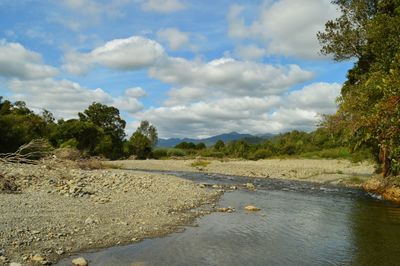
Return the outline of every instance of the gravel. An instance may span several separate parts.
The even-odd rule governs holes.
[[[53,263],[61,258],[76,252],[91,249],[135,242],[147,237],[160,236],[175,230],[178,226],[187,224],[200,215],[209,213],[210,209],[197,207],[215,203],[222,191],[202,187],[191,182],[171,176],[113,169],[87,170],[78,169],[73,163],[61,162],[43,162],[38,165],[5,164],[0,162],[0,184],[6,182],[6,186],[0,187],[0,265],[8,265],[12,262],[33,265],[44,265]]]
[[[207,166],[194,167],[191,165],[199,160],[130,160],[110,162],[111,163],[129,169],[165,170],[180,171],[191,171],[213,173],[251,177],[258,177],[288,179],[309,181],[323,183],[331,183],[336,184],[341,183],[346,185],[351,183],[351,179],[356,176],[362,179],[367,179],[374,173],[374,165],[368,162],[355,163],[345,160],[307,159],[274,159],[254,161],[242,160],[209,160]],[[355,186],[360,184],[351,184]]]

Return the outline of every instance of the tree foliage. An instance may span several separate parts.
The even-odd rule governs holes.
[[[139,159],[145,159],[150,157],[153,149],[158,141],[158,136],[157,129],[147,121],[141,121],[140,125],[130,138],[129,143],[129,147],[130,153],[135,155]]]
[[[327,22],[325,31],[318,34],[319,39],[323,46],[322,53],[327,54],[332,54],[337,61],[353,58],[357,59],[355,65],[348,73],[347,80],[342,88],[341,95],[338,100],[339,108],[336,114],[329,118],[328,125],[332,130],[340,131],[344,134],[346,142],[356,149],[366,144],[374,149],[376,159],[382,163],[383,176],[400,173],[400,47],[400,0],[336,0],[332,1],[339,6],[342,11],[342,16],[335,20]]]

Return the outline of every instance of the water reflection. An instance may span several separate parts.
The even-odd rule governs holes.
[[[358,199],[354,205],[353,211],[351,212],[352,226],[351,226],[354,238],[356,250],[353,262],[354,265],[400,265],[400,207],[392,204],[376,201],[371,201],[365,202],[365,199]]]

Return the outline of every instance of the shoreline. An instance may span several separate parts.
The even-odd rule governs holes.
[[[216,202],[222,193],[216,190],[205,189],[194,183],[177,177],[133,171],[118,170],[114,169],[82,170],[72,163],[61,162],[61,163],[45,162],[38,165],[0,164],[0,197],[0,265],[8,265],[12,262],[27,265],[43,265],[55,263],[61,259],[83,251],[99,249],[118,245],[134,243],[145,238],[158,237],[176,231],[182,226],[189,225],[198,217],[211,212],[211,207],[207,207]],[[7,188],[15,191],[6,191]]]
[[[324,159],[274,159],[253,161],[245,160],[189,159],[175,160],[131,160],[111,161],[106,163],[115,167],[119,167],[123,169],[136,169],[147,170],[170,171],[199,172],[204,173],[228,175],[259,178],[271,178],[314,182],[355,187],[362,187],[362,184],[373,176],[374,168],[373,164],[367,162],[357,163],[352,163],[346,160]]]

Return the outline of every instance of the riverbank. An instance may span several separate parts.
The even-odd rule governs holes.
[[[363,189],[369,192],[374,194],[381,195],[383,199],[391,201],[400,204],[400,177],[390,177],[384,178],[376,176],[363,184]]]
[[[191,160],[127,160],[110,162],[112,165],[127,169],[159,170],[170,171],[182,171],[203,172],[219,174],[252,177],[278,178],[283,179],[306,181],[321,183],[337,184],[355,187],[359,187],[373,175],[374,169],[373,164],[367,162],[357,163],[352,163],[346,160],[285,159],[284,160],[276,159],[254,161],[240,160]]]
[[[208,210],[192,210],[201,205],[215,202],[220,195],[220,191],[201,188],[194,183],[172,176],[114,169],[82,170],[75,163],[47,161],[38,165],[0,164],[0,265],[8,265],[11,261],[27,265],[40,265],[53,262],[79,251],[135,242],[145,238],[163,235],[176,230],[178,226],[188,224],[196,217],[208,212]]]

